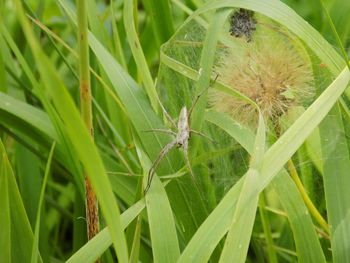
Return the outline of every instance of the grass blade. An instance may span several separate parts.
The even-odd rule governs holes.
[[[91,34],[90,42],[92,49],[98,58],[111,81],[115,90],[125,105],[127,113],[139,136],[142,144],[151,158],[154,160],[162,148],[168,141],[163,139],[170,140],[169,136],[160,135],[153,133],[149,133],[145,134],[144,130],[150,130],[158,128],[166,128],[152,110],[143,92],[131,78],[124,71],[121,67]],[[188,185],[173,184],[174,189],[169,189],[169,195],[177,196],[176,202],[171,204],[174,211],[179,211],[186,215],[192,215],[192,208],[188,205],[191,203],[196,203],[196,208],[199,214],[205,214],[203,201],[191,186],[193,183],[190,179]],[[164,157],[162,165],[158,170],[160,172],[165,171],[164,167],[168,167],[167,171],[175,172],[176,159],[179,160],[179,153],[173,153]],[[196,217],[178,219],[184,221],[183,226],[189,236],[191,232],[195,230],[202,218]],[[179,199],[178,191],[187,193],[182,199]],[[184,190],[183,187],[188,187],[192,190]]]
[[[64,122],[66,130],[80,159],[86,168],[101,205],[102,211],[108,225],[111,228],[112,238],[117,254],[121,261],[127,262],[128,258],[128,253],[125,240],[124,233],[121,226],[120,219],[119,209],[115,201],[109,181],[105,172],[103,164],[95,146],[94,146],[74,104],[57,73],[55,69],[41,49],[33,34],[28,22],[24,15],[21,3],[15,0],[18,15],[31,48],[38,66],[44,84],[50,97]]]
[[[293,154],[301,145],[308,136],[321,121],[323,119],[345,89],[347,87],[350,77],[347,67],[338,77],[305,112],[280,138],[265,154],[261,170],[261,178],[260,191],[264,189],[271,181]],[[191,241],[195,240],[198,251],[203,249],[197,246],[204,245],[198,241],[197,238],[202,235],[202,226],[205,232],[211,232],[207,229],[207,225],[203,224]],[[192,254],[197,252],[197,250],[190,252],[186,249],[180,259],[183,260],[187,258]],[[215,239],[212,237],[212,241],[219,241],[219,235]],[[194,250],[191,242],[187,248]],[[239,185],[234,187],[233,189],[241,187],[240,183]],[[222,220],[222,216],[216,215]],[[228,194],[234,190],[230,190]],[[222,202],[224,204],[225,197]],[[208,221],[210,217],[206,220]]]
[[[134,1],[124,1],[124,10],[123,14],[124,20],[124,24],[127,37],[135,60],[142,80],[148,97],[151,102],[152,107],[157,113],[158,105],[157,94],[155,88],[150,71],[149,70],[145,57],[142,50],[140,42],[137,35],[133,14],[134,12]]]
[[[21,197],[14,174],[13,173],[5,148],[1,140],[0,141],[0,181],[1,183],[0,188],[4,190],[0,192],[2,202],[4,205],[0,215],[0,221],[6,224],[1,227],[9,226],[0,231],[0,241],[4,249],[4,260],[9,260],[5,262],[20,262],[24,259],[27,259],[31,257],[31,253],[34,237]],[[39,257],[37,261],[42,262],[41,257]],[[5,244],[4,242],[10,242]],[[5,203],[7,199],[7,204]]]
[[[349,149],[347,145],[347,141],[345,135],[345,128],[342,122],[341,110],[336,105],[322,123],[320,127],[320,133],[322,142],[321,147],[324,156],[328,156],[328,159],[323,163],[324,171],[324,182],[326,198],[328,220],[331,227],[331,235],[332,253],[334,262],[345,262],[350,261],[350,250],[349,252],[350,243],[347,237],[350,235],[350,217],[349,213],[350,207],[350,199],[347,192],[350,186],[350,179],[347,172],[350,170]],[[327,10],[324,5],[322,0],[319,0],[323,8],[334,35],[342,52],[343,58],[350,71],[350,65],[348,60],[348,56],[333,22]],[[333,142],[330,145],[329,141]]]
[[[175,222],[171,206],[167,195],[163,185],[158,177],[154,176],[152,180],[152,184],[145,197],[150,233],[152,245],[153,258],[154,262],[176,262],[180,254],[180,250],[177,235]],[[143,151],[139,151],[139,156],[141,163],[144,168],[144,171],[148,171],[151,166],[151,162]],[[144,176],[144,180],[147,185],[148,177]],[[167,236],[166,240],[164,240],[164,236]]]
[[[261,113],[259,116],[259,125],[255,141],[250,168],[244,177],[244,182],[237,203],[232,221],[219,262],[245,262],[255,218],[256,210],[260,193],[259,189],[260,179],[260,170],[262,163],[265,150],[265,135],[266,131],[264,121]]]
[[[143,0],[147,11],[151,17],[153,31],[157,42],[157,46],[159,47],[165,42],[172,36],[174,32],[173,17],[170,6],[170,0]]]
[[[10,114],[12,118],[17,118],[29,125],[34,129],[40,130],[41,134],[58,141],[58,137],[57,133],[51,123],[50,120],[45,112],[27,104],[27,103],[17,100],[10,96],[0,92],[0,110],[2,113],[0,118],[4,124],[5,122],[5,113]]]
[[[236,122],[229,116],[228,115],[213,111],[214,110],[208,110],[205,115],[205,119],[209,122],[210,122],[216,125],[227,132],[229,135],[240,143],[245,150],[246,148],[248,152],[253,152],[253,148],[255,136],[252,131],[247,128]]]
[[[320,129],[321,145],[322,153],[326,158],[323,163],[325,195],[326,199],[327,212],[328,222],[330,226],[332,250],[334,262],[346,262],[350,260],[350,253],[349,249],[350,243],[348,237],[350,234],[350,217],[349,213],[350,207],[350,199],[348,191],[350,184],[349,172],[350,168],[349,151],[341,115],[339,107],[335,106],[321,124]]]
[[[11,262],[11,218],[9,198],[9,192],[8,181],[9,165],[6,154],[5,154],[1,140],[0,141],[1,152],[0,163],[0,205],[1,209],[0,218],[0,223],[3,229],[0,234],[0,245],[2,249],[2,259],[6,262]]]
[[[101,256],[108,248],[112,243],[110,232],[108,227],[106,227],[97,234],[94,238],[89,241],[69,258],[65,263],[74,263],[87,262],[85,263],[93,262]],[[127,210],[121,215],[122,226],[124,230],[140,213],[141,213],[145,206],[144,200],[140,200],[140,201],[136,203]]]
[[[321,247],[312,221],[308,211],[294,183],[284,169],[275,178],[272,182],[274,189],[277,193],[280,201],[287,213],[289,222],[293,232],[295,244],[299,262],[309,262],[311,263],[326,262],[326,260]]]
[[[210,85],[212,74],[214,62],[214,57],[217,44],[219,37],[219,33],[227,17],[231,11],[229,10],[219,10],[214,14],[206,35],[200,60],[200,71],[198,80],[196,84],[196,95],[198,96],[206,90]],[[204,95],[199,99],[197,104],[193,111],[192,119],[191,123],[192,129],[201,131],[204,113],[206,102],[206,96]]]
[[[39,256],[39,235],[40,223],[41,211],[44,199],[45,191],[46,186],[50,170],[51,164],[52,159],[56,143],[54,142],[51,148],[48,159],[45,171],[45,173],[42,185],[40,196],[37,213],[36,221],[35,226],[34,239],[32,249],[31,259],[31,263],[37,263]]]

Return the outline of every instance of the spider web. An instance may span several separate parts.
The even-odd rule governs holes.
[[[201,138],[201,147],[196,157],[192,159],[194,175],[200,180],[205,191],[214,191],[217,203],[247,170],[249,165],[249,154],[221,129],[211,124],[206,122],[202,131],[214,139],[216,144]],[[314,92],[312,99],[297,106],[306,109],[331,82],[334,78],[330,73],[325,64],[294,35],[284,27],[259,14],[255,14],[257,19],[256,30],[251,32],[251,42],[263,42],[278,43],[278,41],[286,42],[290,41],[293,46],[297,40],[299,46],[295,50],[303,49],[303,55],[307,55],[311,65],[314,79]],[[206,32],[206,28],[200,20],[193,19],[180,29],[176,34],[163,48],[163,53],[197,71],[200,70],[200,59]],[[194,89],[196,83],[182,74],[171,69],[166,64],[161,64],[157,84],[157,88],[162,104],[175,120],[182,106],[191,107],[193,100]],[[302,179],[306,181],[305,175],[312,176],[311,185],[307,186],[312,190],[311,197],[316,204],[323,204],[324,200],[322,172],[320,165],[328,159],[342,157],[326,156],[322,155],[320,146],[317,140],[318,136],[313,135],[292,158]],[[217,46],[213,74],[215,75],[222,62],[222,58],[226,56],[228,51],[239,50],[242,45],[250,45],[243,42],[248,42],[244,34],[238,37],[230,34],[232,24],[230,15],[222,29],[220,41]],[[271,124],[268,136],[272,142],[277,138]],[[221,154],[216,154],[221,150],[231,148],[233,149]],[[202,158],[206,160],[198,164],[196,160]],[[340,134],[345,131],[334,131]],[[245,122],[239,125],[247,125]],[[276,48],[271,45],[271,49]],[[345,127],[347,131],[350,127]]]

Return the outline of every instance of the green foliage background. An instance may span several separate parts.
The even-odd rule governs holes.
[[[79,76],[77,50],[77,25],[76,2],[66,0],[1,0],[0,6],[0,238],[1,262],[93,262],[100,257],[105,262],[147,262],[350,262],[350,190],[349,123],[350,119],[348,82],[350,75],[344,57],[349,45],[349,2],[345,0],[324,1],[324,10],[319,0],[298,1],[256,0],[140,0],[86,1],[89,25],[90,66],[93,96],[94,144],[79,114]],[[146,196],[142,195],[149,169],[163,146],[171,140],[172,136],[144,131],[169,127],[159,104],[158,96],[172,117],[176,118],[182,105],[191,106],[195,97],[209,87],[251,103],[248,98],[212,78],[217,46],[231,37],[223,31],[231,13],[238,8],[247,8],[268,17],[287,29],[298,38],[308,52],[313,64],[317,95],[310,107],[293,109],[281,138],[276,138],[261,116],[256,131],[244,126],[228,116],[207,107],[206,96],[201,96],[191,118],[191,127],[214,137],[215,143],[199,138],[191,138],[189,154],[192,166],[200,188],[191,180],[180,149],[171,151],[162,162]],[[83,167],[87,171],[97,195],[101,209],[101,232],[87,243],[86,236]],[[286,164],[292,158],[305,189],[319,212],[328,221],[329,229],[323,229],[310,214]],[[187,37],[192,44],[185,48],[176,47],[176,41]]]

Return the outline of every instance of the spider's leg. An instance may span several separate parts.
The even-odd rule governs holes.
[[[173,131],[169,129],[153,129],[149,130],[145,130],[142,132],[161,132],[171,134],[175,136],[176,136],[176,133]]]
[[[188,116],[187,114],[188,119],[189,119],[193,111],[193,110],[199,99],[204,93],[207,89],[203,90],[199,95],[198,94],[194,101],[191,107],[188,112]]]
[[[172,141],[165,146],[163,148],[158,155],[157,159],[155,160],[150,169],[148,175],[147,185],[144,191],[144,194],[146,194],[150,187],[155,171],[157,168],[160,162],[169,151],[176,145],[177,141],[175,140]]]
[[[188,152],[188,141],[183,144],[184,158],[185,156],[186,165],[188,166],[189,170],[192,180],[195,185],[195,186],[200,194],[202,195],[200,188],[200,186],[194,175],[189,159]]]
[[[201,132],[194,130],[191,129],[190,132],[203,137],[209,140],[214,143],[216,143],[215,140],[214,140],[207,135]]]
[[[159,104],[165,116],[174,128],[178,127],[177,126],[176,124],[169,114],[164,107],[159,98],[159,96],[156,96]]]
[[[199,99],[212,85],[217,79],[219,75],[217,74],[215,78],[210,84],[207,88],[206,88],[198,95],[197,96],[194,101],[191,107],[188,112],[188,119],[189,119],[191,115],[193,110]]]
[[[186,165],[187,165],[191,176],[194,182],[196,183],[196,179],[195,179],[191,165],[189,160],[188,151],[188,141],[187,141],[183,144],[184,158],[185,156]]]

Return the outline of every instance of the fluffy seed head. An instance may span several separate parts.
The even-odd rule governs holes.
[[[286,37],[280,37],[276,39],[266,38],[260,41],[254,40],[249,43],[243,40],[235,40],[239,44],[234,48],[230,48],[224,52],[215,70],[219,75],[219,80],[255,101],[260,108],[265,118],[270,119],[275,122],[277,118],[287,111],[289,107],[293,106],[302,105],[310,101],[314,97],[313,80],[313,76],[311,64],[305,55],[300,52],[300,49],[293,45],[291,40]],[[208,98],[211,105],[215,110],[227,113],[237,120],[247,124],[256,123],[257,117],[257,113],[254,107],[245,101],[228,95],[219,91],[211,91]]]

